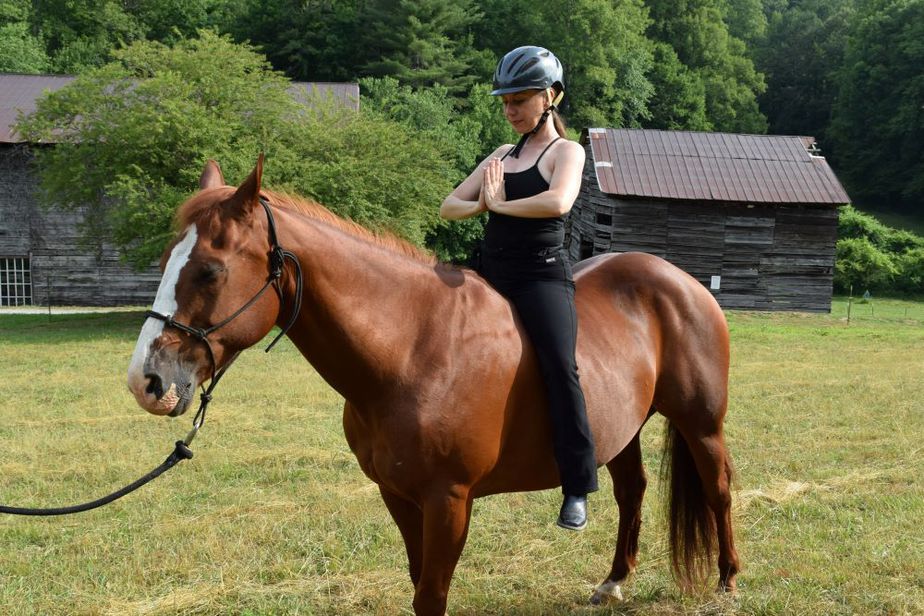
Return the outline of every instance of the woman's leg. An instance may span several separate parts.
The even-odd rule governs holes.
[[[536,353],[547,393],[550,417],[552,422],[554,451],[562,481],[562,490],[565,495],[578,496],[598,489],[593,437],[587,420],[584,397],[580,385],[575,358],[577,326],[573,282],[566,280],[524,280],[505,290],[516,308]]]

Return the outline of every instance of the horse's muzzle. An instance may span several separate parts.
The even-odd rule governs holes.
[[[169,370],[165,371],[153,369],[149,366],[142,374],[130,372],[128,382],[129,388],[141,408],[154,415],[175,417],[183,414],[189,407],[196,384],[193,376],[182,370],[173,371]]]

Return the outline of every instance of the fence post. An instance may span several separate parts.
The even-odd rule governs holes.
[[[850,324],[851,317],[852,295],[852,289],[854,288],[850,284],[849,291],[847,311],[847,324]]]

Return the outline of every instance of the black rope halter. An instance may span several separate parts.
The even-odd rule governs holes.
[[[273,285],[280,297],[280,302],[284,304],[284,294],[282,288],[278,283],[284,271],[286,258],[291,260],[295,266],[296,278],[296,288],[292,313],[287,323],[264,351],[269,352],[294,323],[300,310],[303,282],[300,262],[295,254],[282,248],[278,242],[275,223],[269,204],[264,198],[260,196],[260,202],[267,214],[270,246],[270,254],[269,263],[270,273],[262,288],[249,300],[228,317],[207,328],[198,328],[178,322],[170,315],[150,310],[145,313],[146,317],[154,318],[163,321],[166,327],[172,327],[181,331],[204,343],[208,352],[211,365],[211,379],[220,378],[220,375],[231,362],[225,365],[221,371],[217,371],[217,366],[208,336],[231,322],[252,306]]]

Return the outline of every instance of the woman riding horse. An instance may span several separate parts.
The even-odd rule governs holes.
[[[570,530],[582,530],[587,525],[586,504],[588,493],[598,490],[593,437],[589,427],[575,359],[577,326],[571,265],[564,247],[564,221],[579,192],[585,156],[582,146],[568,139],[556,108],[564,93],[562,65],[553,53],[541,47],[529,46],[513,49],[502,58],[495,71],[492,95],[502,97],[505,117],[521,138],[517,145],[500,145],[443,202],[440,213],[446,219],[463,219],[489,211],[478,267],[479,273],[513,303],[537,354],[553,427],[553,449],[561,477],[564,499],[556,524]]]
[[[549,489],[561,485],[562,475],[549,447],[553,432],[538,354],[521,315],[477,272],[444,264],[394,236],[373,234],[311,201],[262,189],[263,157],[240,187],[228,186],[216,162],[206,163],[199,189],[177,212],[178,235],[162,256],[163,277],[128,370],[128,386],[142,407],[153,414],[176,416],[188,410],[197,386],[220,375],[241,351],[260,342],[277,324],[312,366],[344,399],[343,433],[363,472],[374,482],[405,543],[416,616],[444,616],[453,575],[468,534],[474,499],[505,492]],[[615,596],[636,565],[645,481],[639,431],[655,411],[667,418],[668,436],[665,455],[672,568],[685,588],[701,577],[701,564],[717,550],[719,588],[733,591],[739,567],[731,523],[731,463],[724,441],[723,424],[728,402],[729,339],[724,314],[708,290],[694,278],[655,255],[629,253],[599,255],[574,266],[574,302],[579,321],[576,353],[597,465],[605,465],[611,476],[619,518],[611,570],[591,600]],[[538,176],[559,185],[549,165],[554,150],[574,147],[558,141],[538,163]],[[494,195],[484,197],[502,209],[514,182],[507,183],[504,197],[497,188],[500,163],[492,163]],[[538,159],[534,141],[522,162]],[[523,170],[516,159],[508,170]]]

